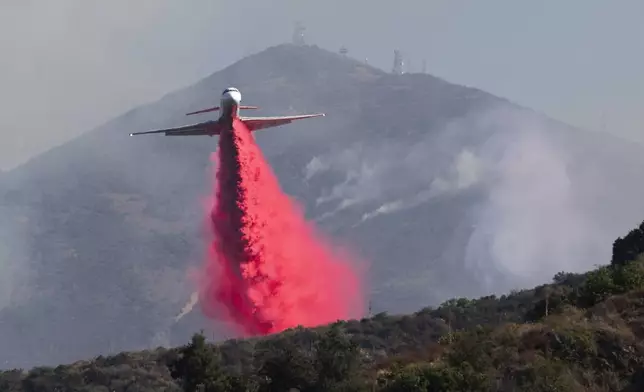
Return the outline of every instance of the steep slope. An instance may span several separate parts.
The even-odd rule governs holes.
[[[0,389],[7,391],[51,390],[55,389],[128,391],[134,388],[143,391],[166,390],[170,391],[193,390],[195,384],[210,383],[211,389],[225,391],[254,390],[337,390],[348,383],[357,391],[402,391],[427,390],[428,383],[438,390],[510,391],[521,390],[611,391],[640,391],[644,383],[644,327],[642,313],[644,302],[644,259],[641,254],[634,260],[628,259],[581,274],[563,274],[556,276],[554,282],[500,297],[490,296],[474,300],[452,299],[435,308],[426,308],[412,314],[392,316],[380,314],[370,318],[340,322],[311,329],[297,328],[266,338],[227,341],[210,346],[204,336],[196,335],[183,347],[122,353],[46,368],[0,372]],[[643,248],[631,244],[627,249],[634,255]]]
[[[329,234],[358,250],[371,264],[373,311],[409,312],[452,296],[472,296],[537,283],[561,269],[576,271],[608,259],[610,241],[644,214],[644,185],[636,180],[644,167],[642,149],[611,137],[578,131],[479,90],[458,86],[428,75],[390,75],[347,58],[313,47],[282,45],[260,52],[154,103],[136,109],[3,175],[0,181],[2,223],[0,255],[4,269],[0,316],[0,359],[7,367],[66,362],[98,354],[183,342],[195,329],[206,328],[221,339],[226,333],[194,313],[176,325],[171,321],[192,290],[186,279],[187,268],[201,262],[202,199],[210,188],[210,156],[217,139],[199,138],[127,137],[131,131],[186,123],[184,113],[215,102],[224,86],[234,85],[242,90],[245,104],[260,105],[257,115],[320,111],[329,113],[326,118],[256,133],[283,186]]]

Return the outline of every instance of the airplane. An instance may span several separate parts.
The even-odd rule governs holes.
[[[192,115],[216,111],[222,111],[218,119],[178,127],[131,133],[130,136],[146,134],[156,134],[163,133],[167,136],[198,136],[205,135],[210,136],[219,135],[223,132],[232,130],[233,121],[237,119],[243,122],[251,132],[257,130],[289,124],[296,120],[318,117],[325,117],[324,113],[309,114],[288,116],[260,117],[254,117],[240,116],[239,111],[246,109],[259,109],[255,106],[248,106],[240,105],[241,99],[241,93],[236,87],[228,87],[223,92],[220,101],[220,106],[200,110],[188,113],[185,115]]]

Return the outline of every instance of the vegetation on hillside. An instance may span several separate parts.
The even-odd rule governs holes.
[[[426,308],[412,315],[396,316],[380,314],[368,319],[345,321],[314,329],[296,328],[274,336],[249,340],[232,340],[216,345],[208,344],[202,334],[195,334],[191,342],[184,347],[135,353],[125,353],[53,368],[35,368],[28,372],[17,370],[0,373],[0,391],[190,391],[316,391],[644,391],[644,223],[624,237],[615,241],[611,263],[584,274],[558,273],[552,283],[498,297],[490,296],[475,300],[453,299],[436,308]]]

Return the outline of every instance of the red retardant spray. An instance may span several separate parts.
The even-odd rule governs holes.
[[[262,335],[279,332],[297,326],[311,327],[340,320],[363,317],[364,313],[363,283],[356,259],[336,250],[305,218],[301,210],[282,190],[277,179],[248,129],[241,121],[235,119],[232,131],[220,135],[217,153],[212,155],[217,167],[213,202],[209,209],[208,222],[211,236],[209,240],[207,256],[199,281],[199,303],[206,316],[231,322],[238,326],[238,332],[245,336]]]

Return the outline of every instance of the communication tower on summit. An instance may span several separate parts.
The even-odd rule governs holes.
[[[295,45],[301,46],[305,45],[304,34],[305,29],[300,22],[298,22],[295,27],[292,40]]]
[[[401,52],[398,50],[394,50],[394,62],[393,66],[392,73],[400,75],[404,73],[403,68],[404,64]]]
[[[345,56],[347,55],[348,51],[348,49],[344,46],[343,46],[339,49],[339,53]]]

